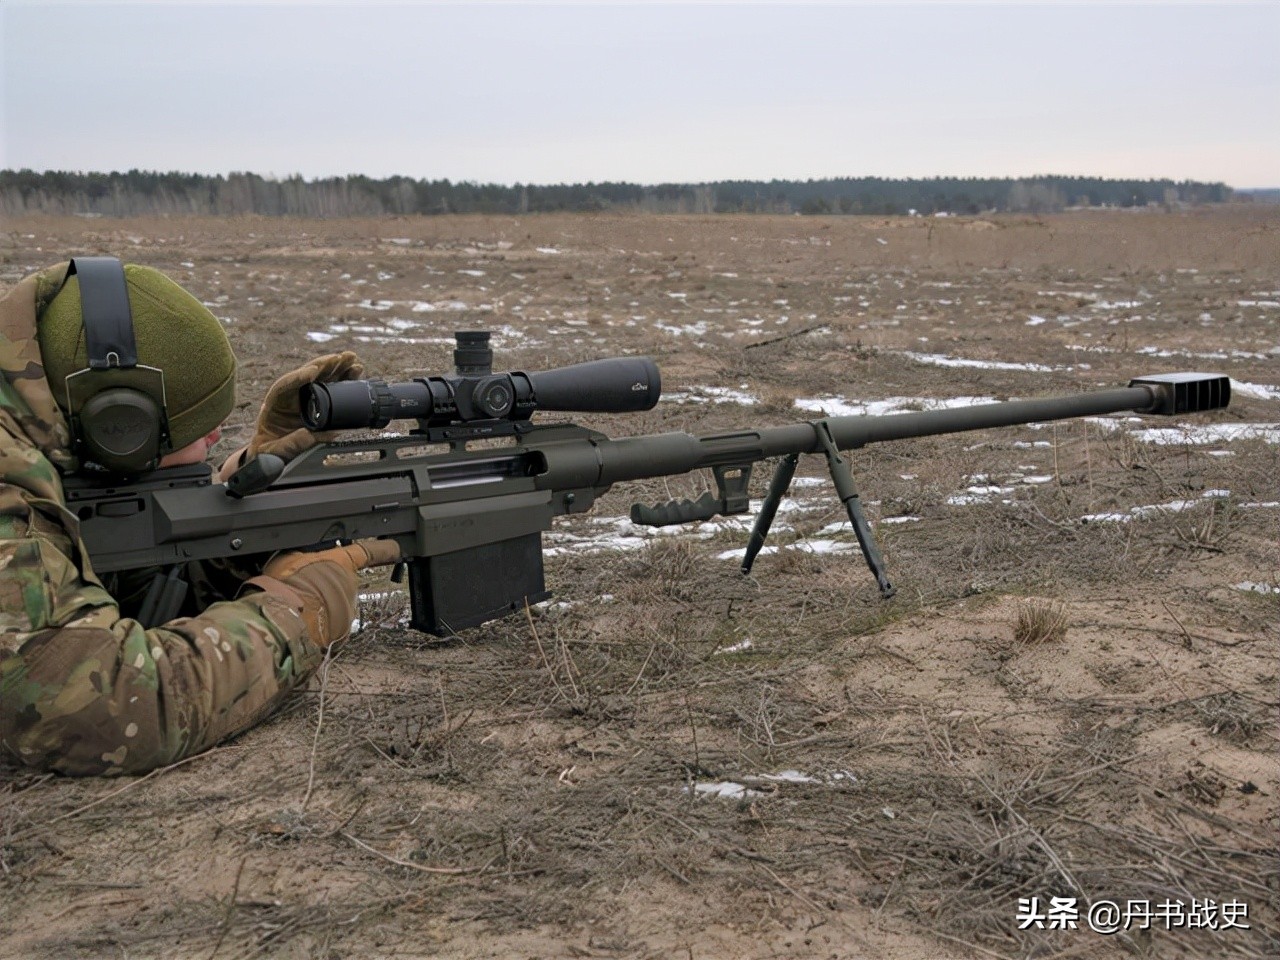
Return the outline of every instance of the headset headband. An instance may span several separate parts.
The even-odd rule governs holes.
[[[82,314],[90,369],[133,368],[138,363],[135,339],[123,265],[119,259],[112,257],[77,257],[70,261],[68,276],[77,275],[79,280]]]
[[[83,460],[119,474],[137,474],[154,468],[166,452],[171,450],[163,370],[139,363],[123,264],[114,257],[81,257],[72,259],[66,275],[79,277],[82,321],[89,366],[66,376],[67,405],[75,450]]]

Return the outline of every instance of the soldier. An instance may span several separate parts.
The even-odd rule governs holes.
[[[354,613],[359,568],[397,559],[394,543],[374,541],[313,553],[286,553],[239,570],[188,564],[194,590],[181,617],[149,630],[134,618],[148,580],[96,577],[63,494],[62,476],[93,466],[80,435],[89,407],[73,404],[69,378],[88,367],[79,277],[73,260],[22,280],[0,302],[0,744],[27,764],[75,775],[137,774],[197,753],[260,722],[314,671],[329,647],[346,639]],[[203,462],[234,402],[235,359],[221,324],[199,301],[155,269],[129,264],[123,270],[139,368],[154,367],[165,374],[160,398],[168,429],[168,440],[157,449],[159,467]],[[357,378],[364,372],[354,353],[322,357],[280,379],[264,401],[251,442],[224,464],[223,475],[262,451],[290,459],[318,441],[301,427],[296,393],[303,382]]]

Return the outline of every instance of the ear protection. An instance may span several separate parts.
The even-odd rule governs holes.
[[[72,260],[67,275],[78,275],[84,330],[89,366],[64,378],[74,450],[82,461],[98,464],[110,472],[131,475],[153,470],[162,456],[171,451],[163,372],[157,368],[139,364],[123,265],[114,257],[79,257]]]

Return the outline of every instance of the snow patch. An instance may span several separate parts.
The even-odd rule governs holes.
[[[1134,430],[1131,435],[1139,441],[1163,445],[1181,444],[1194,445],[1204,445],[1241,440],[1255,439],[1274,444],[1280,443],[1280,423],[1246,423],[1242,424],[1220,424],[1180,425],[1171,427]]]
[[[1249,592],[1254,592],[1264,594],[1280,594],[1280,586],[1277,586],[1265,583],[1250,581],[1243,581],[1232,585],[1234,589]]]
[[[1230,379],[1231,394],[1269,400],[1280,400],[1280,387],[1261,384],[1256,384]]]
[[[718,649],[714,652],[717,654],[727,654],[740,653],[752,649],[753,643],[749,638],[744,640],[730,646]]]
[[[878,401],[854,402],[840,396],[821,396],[813,398],[799,398],[794,401],[794,406],[800,409],[820,413],[829,416],[881,416],[928,410],[948,409],[978,405],[996,402],[994,397],[953,397],[947,398],[893,397]]]
[[[722,781],[718,782],[701,782],[694,785],[696,795],[740,800],[755,797],[763,796],[763,792],[750,789],[741,784],[730,781]]]
[[[998,370],[1041,372],[1052,372],[1069,368],[1053,367],[1036,363],[1022,363],[1002,361],[988,361],[957,358],[942,354],[927,354],[908,351],[904,351],[903,355],[919,363],[947,367],[976,368]]]
[[[1015,488],[1011,487],[992,485],[976,485],[967,488],[964,493],[954,494],[948,497],[945,502],[950,505],[958,506],[988,503],[995,497],[1014,492]],[[1006,499],[1001,500],[1005,503],[1011,502]]]
[[[697,404],[704,403],[718,404],[731,403],[750,406],[760,403],[759,398],[746,391],[747,384],[742,384],[740,389],[706,386],[694,386],[687,390],[661,394],[660,400],[678,404],[693,403]]]
[[[699,321],[694,323],[678,326],[659,322],[654,325],[656,329],[678,336],[688,335],[695,336],[702,336],[706,334],[708,329],[708,324],[704,321]]]
[[[1218,499],[1231,495],[1227,490],[1210,490],[1203,493],[1201,499],[1171,501],[1166,503],[1132,507],[1127,511],[1085,515],[1080,518],[1082,523],[1099,522],[1129,522],[1135,519],[1142,519],[1166,513],[1184,512],[1203,504],[1208,500]]]

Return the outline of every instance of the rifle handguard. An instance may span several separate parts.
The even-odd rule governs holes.
[[[658,527],[712,519],[723,512],[723,501],[708,490],[694,502],[687,499],[649,506],[637,503],[632,505],[630,515],[632,522],[641,525]]]

